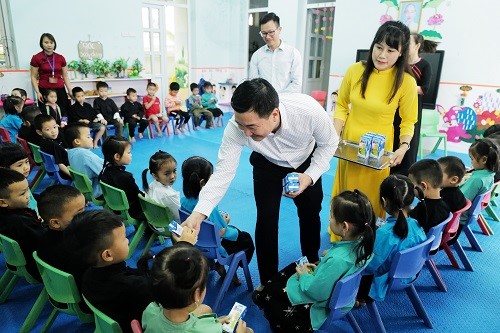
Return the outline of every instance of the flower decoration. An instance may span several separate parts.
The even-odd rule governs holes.
[[[441,24],[445,21],[444,20],[441,14],[433,14],[427,21],[428,25],[436,26]]]
[[[385,14],[381,16],[379,21],[381,25],[389,21],[394,21],[393,17],[391,15]]]

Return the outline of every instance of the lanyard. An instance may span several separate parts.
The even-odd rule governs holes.
[[[49,64],[50,67],[52,71],[52,77],[54,77],[55,63],[55,56],[53,52],[52,57],[52,64],[46,54],[46,59]]]

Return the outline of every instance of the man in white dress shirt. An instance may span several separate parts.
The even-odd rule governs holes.
[[[266,43],[253,54],[250,62],[249,71],[249,78],[263,78],[270,82],[278,93],[291,92],[301,93],[302,89],[302,59],[298,50],[292,46],[285,43],[280,39],[281,28],[279,18],[275,13],[267,13],[260,21],[260,34]]]
[[[250,162],[253,166],[254,194],[257,210],[255,237],[256,249],[261,285],[278,272],[278,226],[280,203],[283,189],[281,180],[289,173],[298,172],[300,185],[298,191],[286,195],[294,200],[299,218],[301,251],[303,255],[307,256],[310,262],[317,262],[320,245],[320,214],[323,195],[320,175],[329,170],[330,162],[338,145],[338,136],[335,131],[331,120],[323,108],[310,96],[298,93],[278,95],[276,91],[268,81],[259,78],[242,82],[236,89],[230,102],[236,113],[226,127],[218,155],[218,159],[215,171],[200,193],[199,201],[192,214],[184,223],[198,230],[201,223],[221,200],[235,175],[242,149],[246,146],[253,151],[250,157]]]

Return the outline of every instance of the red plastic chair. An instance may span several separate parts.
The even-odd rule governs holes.
[[[1,127],[0,128],[0,142],[11,142],[11,140],[9,132],[5,128]]]
[[[30,171],[32,171],[36,166],[36,164],[33,158],[32,153],[26,141],[18,136],[16,136],[17,141],[23,148],[26,152],[27,153],[30,165]]]
[[[319,102],[322,107],[326,106],[325,105],[327,94],[327,92],[325,91],[318,90],[315,90],[311,91],[311,97],[312,97]]]
[[[462,213],[469,210],[472,204],[470,200],[467,200],[466,206],[460,210],[453,213],[453,217],[452,218],[445,228],[441,242],[440,247],[444,250],[448,257],[453,267],[458,269],[460,268],[457,261],[452,253],[448,243],[451,240],[455,237],[458,230],[460,219]],[[458,239],[457,239],[453,246],[455,250],[459,256],[466,269],[470,271],[474,271],[473,270],[472,266],[465,253]]]
[[[131,328],[133,333],[143,333],[143,331],[140,323],[137,319],[133,319],[131,322]]]
[[[443,235],[443,232],[447,225],[453,218],[453,214],[451,212],[448,218],[439,224],[431,228],[427,233],[427,237],[429,238],[434,235],[434,240],[431,247],[431,251],[429,253],[425,264],[434,280],[438,288],[442,291],[447,291],[447,287],[433,260],[433,258],[437,252],[438,252]]]

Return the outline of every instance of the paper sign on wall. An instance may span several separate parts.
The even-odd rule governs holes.
[[[97,59],[102,59],[103,57],[103,46],[101,42],[84,41],[80,41],[78,44],[78,49],[79,57],[82,59],[90,60]]]

